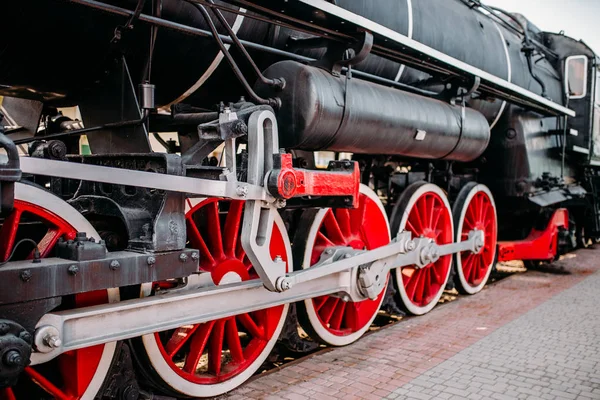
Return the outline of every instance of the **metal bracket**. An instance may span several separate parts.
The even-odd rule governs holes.
[[[336,42],[330,43],[327,47],[327,51],[324,57],[312,64],[315,66],[329,70],[335,76],[340,76],[343,68],[346,67],[351,67],[365,60],[372,50],[374,41],[371,33],[367,31],[362,31],[361,36],[354,45],[349,46],[345,43],[340,43]]]
[[[272,260],[269,249],[274,220],[274,214],[278,210],[272,205],[259,200],[248,200],[245,205],[244,218],[241,236],[242,246],[252,264],[267,289],[271,291],[276,291],[276,279],[286,273],[285,264],[279,254]],[[266,186],[266,174],[273,169],[273,155],[278,154],[278,135],[276,119],[272,111],[264,110],[252,113],[248,125],[248,167],[247,178],[248,184]],[[281,232],[285,240],[289,242],[286,232]]]
[[[0,112],[0,148],[4,148],[8,157],[7,163],[0,163],[0,213],[12,210],[14,202],[14,183],[20,180],[22,175],[20,168],[20,161],[17,148],[13,141],[4,134],[4,127],[2,124],[3,116]]]

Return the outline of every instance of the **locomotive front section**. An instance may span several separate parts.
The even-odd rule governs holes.
[[[598,236],[597,180],[599,119],[597,57],[588,47],[565,36],[541,32],[523,17],[490,8],[477,1],[323,1],[152,0],[49,0],[9,2],[3,11],[0,52],[0,189],[0,398],[137,398],[142,392],[179,397],[212,397],[235,389],[261,368],[282,333],[296,332],[298,322],[314,342],[341,347],[361,338],[382,308],[422,315],[433,309],[448,286],[473,295],[484,287],[497,260],[521,259],[531,263],[547,261]],[[26,25],[32,35],[14,35]]]

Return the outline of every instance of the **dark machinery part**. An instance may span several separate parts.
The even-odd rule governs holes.
[[[20,374],[30,363],[30,358],[32,350],[33,337],[27,330],[17,323],[10,320],[0,319],[0,389],[14,385],[17,381]]]
[[[9,304],[24,299],[30,300],[50,298],[111,288],[128,286],[174,278],[184,278],[198,271],[199,251],[192,249],[184,249],[175,251],[150,253],[124,251],[108,252],[104,241],[97,242],[92,238],[87,238],[85,232],[78,232],[75,240],[64,241],[61,237],[57,245],[57,258],[50,257],[41,259],[37,263],[27,260],[11,262],[0,268],[0,281],[12,290],[0,291],[0,304]]]
[[[13,141],[4,134],[4,130],[3,121],[4,117],[0,112],[0,148],[5,150],[8,158],[5,163],[3,157],[0,157],[0,213],[6,212],[12,209],[14,202],[14,183],[20,180],[22,175],[20,168],[19,155],[16,146]]]
[[[408,157],[465,161],[470,161],[481,155],[489,142],[490,132],[488,123],[484,116],[475,110],[404,92],[356,79],[336,77],[321,69],[304,65],[293,61],[283,61],[268,68],[265,72],[266,77],[283,77],[288,85],[279,93],[283,106],[277,111],[282,147],[309,150],[330,150],[355,153],[400,155]]]
[[[167,192],[158,190],[86,181],[82,181],[78,189],[70,203],[96,225],[97,230],[107,233],[104,238],[111,250],[122,250],[126,248],[144,251],[175,251],[185,248],[185,207],[183,194]],[[170,175],[183,175],[182,161],[179,156],[168,154],[153,153],[155,154],[132,154],[122,155],[88,156],[80,158],[81,163],[160,173],[165,174],[165,180]],[[111,247],[114,240],[124,243]]]
[[[9,1],[3,12],[6,21],[0,29],[0,37],[15,31],[25,22],[32,27],[31,36],[12,38],[0,59],[0,84],[14,87],[2,93],[71,102],[81,95],[83,89],[93,87],[106,71],[115,28],[131,16],[138,1],[106,1],[127,8],[129,14],[111,15],[67,1]],[[461,1],[415,1],[410,8],[407,0],[382,0],[375,2],[360,0],[339,0],[336,5],[372,20],[404,35],[410,35],[409,28],[412,19],[412,38],[424,44],[503,79],[508,79],[509,61],[512,69],[511,82],[540,94],[541,90],[530,74],[526,60],[521,53],[523,38],[504,26],[497,26],[494,20],[476,11]],[[209,28],[202,13],[192,4],[175,0],[163,0],[161,17],[202,31],[203,37],[193,37],[181,30],[161,29],[153,51],[153,82],[157,87],[157,105],[170,104],[195,85],[205,72],[208,78],[189,98],[191,103],[214,104],[220,100],[239,96],[243,91],[226,63],[222,62],[213,73],[208,73],[219,51],[210,37]],[[272,49],[267,52],[251,54],[260,69],[289,56],[280,50],[289,48],[305,57],[320,58],[323,49],[302,48],[302,41],[291,40],[315,36],[283,27],[270,36],[268,23],[254,19],[249,13],[238,16],[228,12],[223,15],[231,27],[238,23],[233,31],[242,40]],[[121,42],[136,82],[142,81],[147,69],[149,26],[149,16],[143,14]],[[408,68],[400,72],[400,64],[370,55],[357,69],[387,80],[419,85],[430,76]],[[60,52],[51,53],[41,69],[34,53],[22,50],[57,42],[57,37],[73,37],[76,41],[72,46],[81,49],[76,60],[62,57]],[[562,102],[560,79],[546,59],[533,64],[534,74],[544,81],[548,96],[557,102]],[[476,105],[492,122],[501,107],[501,102],[482,102]],[[94,30],[86,29],[87,21],[94,19]],[[219,28],[218,32],[227,38],[227,29]],[[291,1],[285,7],[300,7]],[[98,2],[97,7],[108,10],[110,6],[104,7]],[[254,72],[250,67],[241,72]]]
[[[110,372],[101,388],[95,398],[103,400],[136,400],[140,399],[140,389],[138,384],[133,366],[133,362],[130,348],[128,343],[123,342],[118,344],[117,353],[110,368]]]

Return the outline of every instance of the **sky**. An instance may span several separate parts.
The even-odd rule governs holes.
[[[481,0],[485,4],[501,8],[507,11],[521,13],[542,30],[556,33],[563,30],[567,36],[582,40],[598,54],[600,54],[600,0]]]

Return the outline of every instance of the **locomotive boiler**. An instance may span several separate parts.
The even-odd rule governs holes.
[[[261,367],[279,339],[296,331],[297,320],[313,341],[341,347],[363,336],[381,309],[398,309],[418,316],[432,310],[447,287],[472,295],[483,289],[497,261],[522,260],[529,266],[548,261],[599,238],[600,99],[598,57],[585,43],[560,34],[543,32],[521,15],[486,6],[478,0],[427,1],[395,0],[29,0],[5,2],[0,27],[0,149],[0,259],[0,399],[82,398],[121,399],[141,396],[208,397],[223,394],[242,384]],[[316,152],[329,155],[327,166],[317,165]],[[82,120],[65,115],[74,106]],[[82,151],[83,136],[90,151]]]

